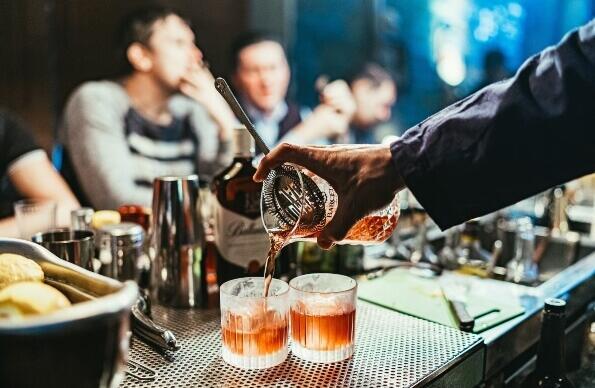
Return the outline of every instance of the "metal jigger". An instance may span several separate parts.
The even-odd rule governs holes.
[[[203,295],[206,295],[204,273],[201,269],[203,256],[202,251],[204,236],[203,228],[198,209],[199,189],[199,182],[197,174],[187,176],[173,176],[159,177],[154,180],[153,203],[152,207],[153,215],[149,253],[152,263],[152,274],[151,285],[153,296],[163,305],[175,307],[198,307],[203,305]]]

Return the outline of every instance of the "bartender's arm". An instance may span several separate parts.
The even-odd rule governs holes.
[[[342,238],[357,219],[387,203],[395,192],[407,186],[440,227],[444,229],[511,204],[552,186],[595,171],[595,19],[569,34],[557,46],[549,48],[526,61],[513,78],[489,86],[441,111],[409,130],[389,147],[333,147],[328,149],[282,145],[264,157],[254,178],[261,181],[270,169],[283,162],[292,162],[302,165],[328,180],[338,192],[340,201],[336,215],[318,239],[323,248]]]

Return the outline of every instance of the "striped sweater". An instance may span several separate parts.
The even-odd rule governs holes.
[[[178,96],[171,99],[170,106],[174,118],[168,126],[157,125],[141,116],[131,105],[128,95],[121,85],[112,81],[98,81],[84,83],[72,95],[67,104],[59,134],[59,139],[65,150],[65,168],[70,168],[82,194],[92,206],[98,209],[113,209],[124,203],[131,203],[150,206],[152,197],[152,182],[155,177],[165,175],[184,175],[198,173],[201,179],[209,179],[222,167],[228,164],[230,159],[229,144],[220,142],[216,125],[201,106],[186,97]]]

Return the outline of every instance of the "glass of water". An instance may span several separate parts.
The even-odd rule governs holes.
[[[49,200],[36,200],[27,199],[14,202],[15,217],[19,234],[22,239],[29,240],[38,232],[45,232],[55,228],[57,209],[57,202]]]

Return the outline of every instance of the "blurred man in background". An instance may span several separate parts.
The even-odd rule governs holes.
[[[5,111],[0,110],[0,174],[1,178],[0,199],[0,237],[19,237],[19,232],[13,212],[13,204],[16,200],[25,199],[44,201],[54,201],[57,205],[57,226],[69,225],[70,211],[79,207],[77,200],[63,179],[53,167],[44,150],[37,146],[31,135],[21,122]]]
[[[142,10],[127,17],[122,25],[120,37],[121,57],[125,60],[128,72],[120,80],[107,80],[85,83],[72,94],[67,104],[59,137],[65,148],[63,174],[81,190],[77,193],[82,201],[100,209],[113,209],[126,202],[146,206],[151,204],[153,178],[164,175],[184,175],[198,173],[202,179],[210,177],[221,167],[229,163],[230,131],[237,122],[230,109],[213,86],[213,77],[203,64],[201,52],[195,43],[195,37],[188,22],[172,10],[156,7]]]
[[[241,102],[259,134],[270,147],[281,141],[300,144],[326,144],[330,139],[347,133],[350,120],[355,108],[355,105],[346,82],[339,80],[324,85],[320,92],[321,103],[311,111],[302,107],[287,99],[287,95],[291,74],[289,66],[283,46],[276,37],[265,33],[252,32],[238,38],[232,48],[232,80]]]
[[[351,121],[351,129],[349,135],[349,143],[364,144],[378,143],[374,131],[379,124],[386,122],[391,118],[391,110],[397,99],[397,86],[391,75],[385,69],[374,63],[367,63],[351,78],[350,85],[351,91],[356,104],[356,109]]]

